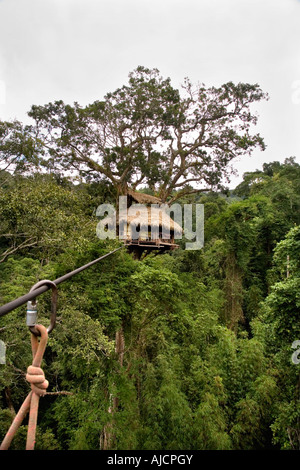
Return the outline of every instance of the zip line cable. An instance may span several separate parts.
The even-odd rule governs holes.
[[[12,301],[7,303],[0,308],[0,317],[1,317],[29,301],[34,299],[38,296],[50,289],[51,289],[51,285],[44,285],[39,287],[20,297]],[[53,284],[57,285],[67,280],[73,276],[95,264],[104,259],[123,248],[122,246],[92,261],[85,265],[78,268],[71,272],[64,275],[53,281],[52,280]]]
[[[56,322],[57,292],[57,285],[67,280],[76,274],[88,268],[123,248],[122,246],[114,250],[69,273],[62,276],[54,281],[44,280],[37,282],[31,289],[29,293],[18,298],[13,301],[6,304],[0,308],[0,316],[4,315],[27,302],[27,313],[26,322],[31,332],[32,356],[33,354],[32,365],[27,368],[26,380],[30,383],[31,389],[18,412],[14,418],[0,446],[0,450],[8,450],[12,441],[25,417],[29,413],[26,447],[26,450],[34,450],[35,444],[39,403],[39,399],[47,394],[46,390],[48,387],[49,383],[45,378],[44,372],[41,368],[41,364],[48,339],[48,335],[54,327]],[[43,325],[36,324],[37,314],[37,309],[35,299],[36,297],[51,288],[52,290],[50,326],[46,329]],[[40,335],[40,341],[37,339]]]

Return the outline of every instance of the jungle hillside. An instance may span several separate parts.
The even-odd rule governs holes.
[[[228,82],[219,87],[209,87],[186,80],[180,90],[173,88],[170,79],[161,76],[158,70],[139,67],[129,74],[128,83],[87,106],[56,101],[43,105],[33,105],[28,114],[32,121],[31,125],[15,121],[0,121],[0,306],[25,294],[41,279],[53,280],[121,246],[119,239],[100,240],[96,234],[98,205],[108,203],[117,205],[119,196],[131,190],[154,196],[169,204],[204,204],[204,244],[202,250],[185,250],[184,238],[177,241],[179,248],[161,255],[153,253],[137,260],[124,248],[58,286],[57,326],[50,334],[42,366],[49,384],[46,395],[40,400],[36,441],[36,450],[300,450],[300,392],[299,359],[295,345],[300,338],[300,168],[294,156],[286,155],[284,162],[265,163],[262,169],[244,173],[243,181],[233,189],[228,187],[236,159],[265,148],[264,138],[255,132],[255,105],[269,96],[256,84]],[[32,361],[30,334],[25,319],[27,308],[23,306],[0,318],[0,338],[5,357],[0,366],[0,441],[4,437],[30,388],[25,371]],[[38,298],[38,319],[44,326],[49,323],[51,296],[49,291]],[[25,419],[11,445],[12,450],[25,449],[27,423]]]

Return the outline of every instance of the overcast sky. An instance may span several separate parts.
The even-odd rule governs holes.
[[[0,0],[0,119],[5,120],[17,119],[23,122],[31,122],[27,116],[32,104],[41,105],[60,99],[71,104],[75,101],[83,105],[102,99],[107,92],[113,91],[127,82],[128,73],[140,65],[151,68],[158,68],[164,77],[170,77],[174,87],[179,87],[185,77],[208,86],[219,85],[228,81],[258,83],[270,96],[270,100],[254,105],[260,119],[256,129],[264,137],[267,147],[266,152],[254,151],[253,156],[235,163],[240,177],[233,180],[233,186],[241,180],[243,172],[261,168],[263,163],[293,156],[300,162],[300,0]]]

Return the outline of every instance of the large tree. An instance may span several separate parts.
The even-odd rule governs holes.
[[[118,194],[125,194],[127,187],[136,188],[141,184],[149,186],[164,201],[171,201],[187,193],[219,187],[224,177],[229,177],[231,171],[230,162],[236,157],[248,154],[257,146],[264,150],[264,142],[259,134],[252,134],[252,126],[256,124],[257,118],[250,110],[250,104],[268,97],[257,85],[229,82],[219,87],[206,87],[202,84],[194,85],[186,78],[181,91],[172,87],[170,78],[164,79],[156,69],[151,70],[143,67],[139,67],[129,75],[128,84],[105,96],[103,101],[97,101],[87,106],[83,107],[76,103],[72,106],[59,101],[42,106],[33,106],[29,114],[35,121],[32,132],[45,149],[45,156],[49,166],[58,169],[74,169],[84,176],[100,176],[110,181]]]
[[[41,161],[41,153],[43,148],[42,143],[37,140],[32,134],[32,130],[31,126],[23,126],[21,122],[15,120],[11,122],[0,121],[0,187],[5,184],[11,173],[23,173],[34,167],[37,167]]]

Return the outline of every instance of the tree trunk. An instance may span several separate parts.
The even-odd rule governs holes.
[[[107,450],[111,449],[113,446],[115,441],[115,437],[113,431],[113,415],[117,412],[119,403],[118,397],[110,394],[110,405],[108,411],[112,416],[112,419],[110,423],[106,424],[100,436],[100,449]],[[124,338],[123,327],[121,326],[119,330],[117,330],[115,338],[115,351],[118,357],[118,361],[121,367],[123,367],[123,362],[125,346],[125,342]]]
[[[11,396],[11,391],[9,387],[5,387],[4,391],[5,397],[8,407],[11,412],[13,417],[15,417],[16,413],[14,408]]]

